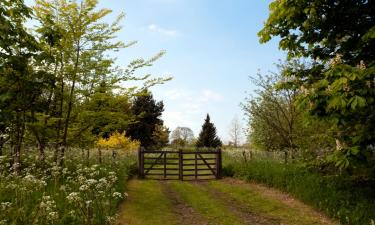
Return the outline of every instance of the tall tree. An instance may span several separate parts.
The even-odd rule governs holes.
[[[13,168],[18,173],[20,169],[21,149],[24,138],[26,127],[26,123],[31,120],[30,115],[41,106],[38,102],[43,91],[50,82],[48,74],[43,71],[38,69],[37,65],[32,66],[32,63],[39,63],[43,58],[40,54],[40,49],[38,43],[30,33],[25,29],[24,24],[26,19],[30,18],[31,10],[26,6],[22,0],[5,0],[0,3],[0,98],[0,104],[1,108],[0,113],[2,132],[8,132],[13,150],[13,157],[14,161]]]
[[[235,116],[232,120],[229,129],[229,136],[231,137],[231,141],[233,142],[235,148],[237,148],[241,141],[242,137],[242,126],[237,116]]]
[[[34,10],[39,23],[37,30],[45,50],[52,58],[50,62],[44,65],[55,76],[56,84],[50,97],[47,111],[54,122],[56,149],[60,149],[60,160],[62,164],[64,152],[69,143],[69,138],[75,138],[85,133],[89,135],[90,126],[82,121],[90,119],[87,115],[94,111],[85,112],[86,116],[82,114],[86,103],[99,95],[96,88],[104,83],[108,93],[113,91],[132,94],[137,88],[121,88],[119,83],[129,81],[144,81],[143,87],[147,87],[164,82],[171,78],[151,78],[150,74],[138,76],[134,73],[140,69],[151,65],[165,53],[161,52],[148,60],[142,58],[134,60],[124,70],[115,65],[115,59],[107,54],[134,45],[136,41],[125,44],[115,38],[121,27],[120,23],[125,15],[121,14],[111,23],[105,23],[105,19],[112,11],[108,9],[98,9],[98,0],[91,0],[73,1],[63,0],[59,1],[37,0]]]
[[[214,148],[222,146],[222,143],[220,139],[217,135],[216,132],[216,128],[212,122],[210,122],[210,117],[208,113],[207,115],[204,124],[202,125],[202,129],[199,135],[198,139],[196,143],[196,147],[209,148]]]
[[[156,129],[158,125],[162,125],[164,123],[161,119],[162,112],[164,111],[164,107],[163,102],[157,102],[153,99],[153,95],[147,90],[135,97],[134,101],[131,108],[132,113],[136,116],[136,120],[130,125],[126,132],[127,136],[131,137],[133,141],[134,140],[139,140],[142,146],[146,148],[150,148],[156,144],[152,137],[152,136]]]
[[[296,89],[279,89],[278,84],[283,77],[282,73],[286,74],[285,68],[288,65],[279,65],[279,72],[265,75],[259,73],[257,78],[251,78],[252,82],[259,88],[255,91],[257,96],[250,96],[242,106],[245,113],[248,118],[248,138],[251,145],[259,150],[272,151],[282,151],[286,154],[293,153],[297,150],[301,151],[305,148],[304,152],[311,154],[319,149],[329,146],[332,147],[332,139],[328,138],[328,132],[329,124],[321,122],[307,115],[305,110],[296,106],[296,99],[299,93]]]
[[[274,36],[279,36],[281,39],[279,43],[280,48],[288,51],[289,58],[305,57],[311,60],[312,64],[307,67],[293,68],[286,74],[289,78],[283,87],[298,89],[302,92],[300,96],[300,103],[309,109],[310,113],[324,120],[329,120],[338,131],[335,135],[337,142],[337,150],[333,159],[338,167],[346,168],[352,163],[364,164],[371,163],[371,146],[375,145],[375,117],[375,85],[374,81],[375,71],[375,2],[358,0],[349,1],[325,0],[302,1],[298,0],[281,0],[270,3],[270,15],[264,27],[259,33],[261,42],[267,42]]]

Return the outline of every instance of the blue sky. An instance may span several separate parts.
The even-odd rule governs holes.
[[[124,29],[120,33],[118,38],[125,42],[135,40],[139,43],[118,53],[118,64],[125,67],[132,59],[142,57],[150,57],[164,49],[167,53],[150,68],[141,72],[150,72],[156,76],[169,75],[174,76],[173,80],[163,85],[151,88],[155,99],[163,101],[165,106],[163,117],[166,125],[172,130],[178,126],[191,127],[197,137],[206,114],[209,113],[218,130],[218,134],[224,141],[228,141],[228,128],[233,118],[237,115],[245,126],[245,120],[240,104],[254,88],[248,79],[249,75],[255,75],[259,69],[264,72],[276,70],[274,63],[285,58],[285,54],[279,50],[277,40],[272,41],[266,44],[260,44],[257,35],[268,15],[268,7],[270,0],[130,0],[101,0],[99,6],[114,10],[113,14],[107,18],[109,22],[120,12],[126,12],[126,18],[123,22]]]

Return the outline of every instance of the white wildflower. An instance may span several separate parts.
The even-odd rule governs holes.
[[[1,209],[4,210],[5,210],[11,207],[12,205],[12,203],[10,202],[2,202],[1,205]]]
[[[122,199],[123,198],[122,194],[118,192],[115,192],[111,195],[115,198]]]
[[[67,197],[66,197],[69,202],[71,203],[80,202],[81,200],[81,196],[80,198],[79,193],[75,192],[70,193]]]
[[[56,221],[58,218],[58,213],[56,212],[49,212],[47,218],[49,221]]]
[[[89,188],[89,186],[84,184],[85,185],[81,185],[79,189],[81,191],[87,191]]]

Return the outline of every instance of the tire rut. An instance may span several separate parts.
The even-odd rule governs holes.
[[[217,199],[224,203],[227,208],[235,215],[242,220],[244,224],[259,225],[278,225],[281,223],[273,219],[265,217],[250,211],[248,208],[241,203],[226,194],[221,192],[218,190],[211,188],[209,188],[207,182],[195,182],[194,184],[199,186],[205,189],[208,194],[213,198]]]
[[[166,197],[172,202],[173,206],[173,211],[177,216],[178,214],[178,220],[177,225],[212,225],[207,220],[192,207],[182,200],[179,194],[170,186],[168,181],[160,181],[162,185],[162,190]]]

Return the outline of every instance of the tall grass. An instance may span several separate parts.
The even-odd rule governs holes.
[[[114,224],[116,219],[117,206],[127,195],[124,191],[126,182],[134,167],[135,161],[135,155],[118,154],[116,158],[112,158],[110,153],[104,157],[104,162],[99,165],[97,155],[92,152],[90,157],[87,152],[79,149],[69,149],[66,154],[64,167],[60,167],[54,162],[52,151],[47,153],[47,157],[45,163],[40,163],[36,151],[30,150],[24,155],[21,174],[12,173],[10,163],[11,159],[7,156],[0,157],[0,224]]]
[[[292,163],[286,164],[279,161],[262,159],[255,159],[245,162],[242,158],[225,155],[224,162],[224,173],[230,176],[234,176],[245,180],[258,182],[277,188],[290,194],[308,204],[324,212],[328,215],[339,220],[343,224],[373,225],[375,221],[375,181],[362,181],[354,180],[350,177],[346,175],[332,175],[322,174],[312,169],[297,163]]]

